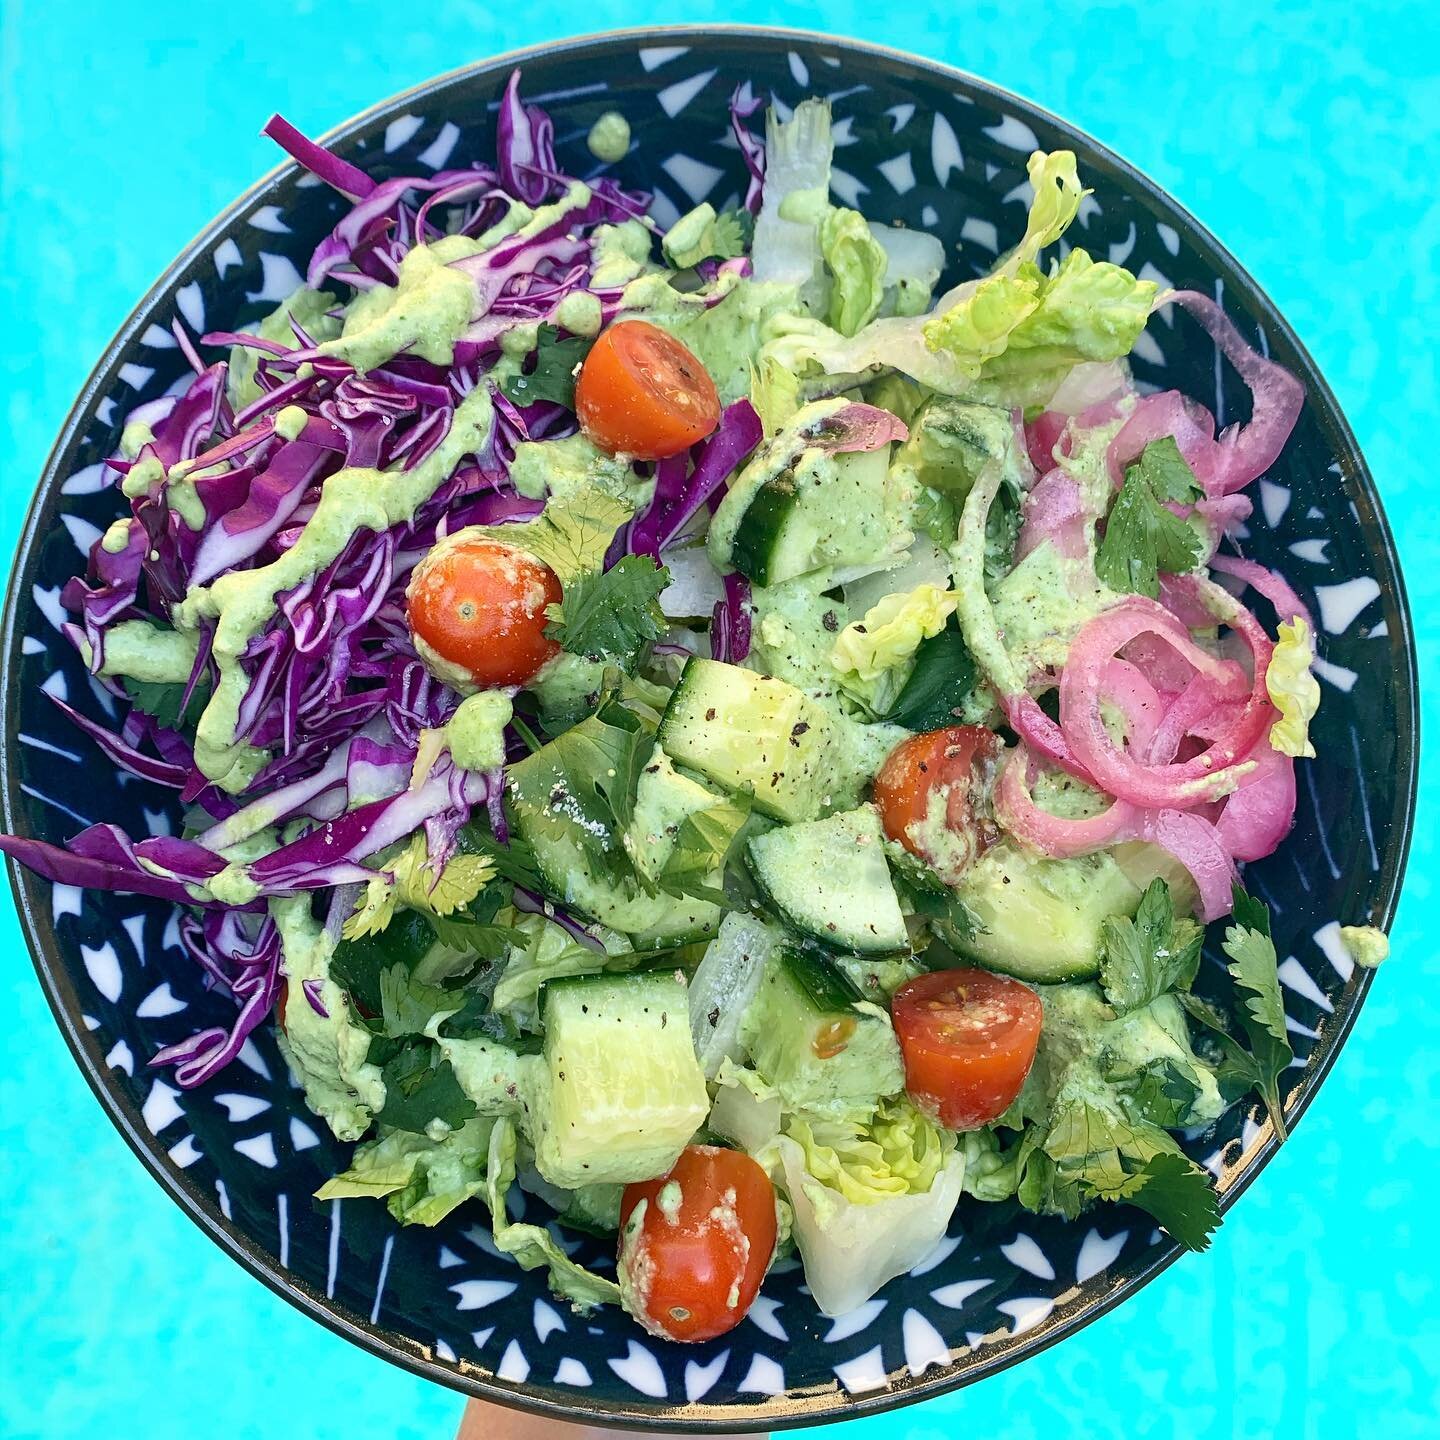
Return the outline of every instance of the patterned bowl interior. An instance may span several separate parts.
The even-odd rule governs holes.
[[[306,1110],[267,1033],[209,1088],[183,1094],[145,1062],[155,1049],[218,1019],[226,1001],[207,992],[177,946],[175,917],[164,904],[45,885],[23,876],[17,888],[55,1008],[106,1106],[166,1187],[216,1238],[277,1289],[353,1339],[445,1383],[561,1414],[591,1409],[654,1424],[780,1424],[881,1407],[977,1377],[1058,1336],[1132,1292],[1174,1252],[1139,1212],[1107,1207],[1071,1224],[967,1200],[929,1262],[838,1322],[817,1315],[793,1263],[774,1273],[746,1322],[724,1340],[688,1349],[653,1342],[617,1311],[582,1321],[550,1301],[541,1274],[524,1273],[489,1247],[484,1212],[464,1208],[436,1230],[398,1229],[374,1202],[314,1203],[311,1194],[348,1154]],[[836,107],[836,194],[874,217],[936,230],[952,255],[950,280],[985,270],[1024,219],[1024,159],[1035,145],[1075,147],[1090,186],[1077,234],[1090,251],[1160,281],[1217,294],[1246,332],[1310,382],[1310,401],[1279,465],[1258,487],[1246,552],[1284,568],[1319,619],[1324,699],[1316,729],[1321,759],[1303,766],[1297,830],[1276,856],[1250,870],[1250,885],[1271,902],[1296,1053],[1292,1103],[1302,1105],[1344,1036],[1366,986],[1337,944],[1336,922],[1386,921],[1403,864],[1413,786],[1413,687],[1407,616],[1382,517],[1348,430],[1303,352],[1254,286],[1180,210],[1112,157],[1032,108],[955,75],[895,55],[815,38],[711,32],[577,42],[525,58],[526,93],[555,114],[562,165],[583,175],[595,169],[583,137],[602,110],[620,108],[641,143],[618,169],[628,184],[654,188],[661,221],[704,199],[733,204],[742,169],[727,127],[726,99],[741,79],[787,103],[819,91]],[[194,332],[252,321],[296,286],[310,250],[340,213],[335,195],[288,169],[263,184],[198,240],[143,304],[87,386],[42,487],[13,585],[7,643],[7,823],[54,842],[102,818],[143,834],[175,825],[169,794],[115,773],[41,694],[63,697],[98,718],[112,710],[60,633],[59,590],[120,506],[100,470],[129,408],[180,383],[187,369],[167,329],[176,315]],[[371,113],[343,131],[342,150],[375,174],[413,173],[492,155],[495,104],[509,64],[494,64],[440,81]],[[1169,315],[1152,324],[1135,357],[1145,383],[1184,388],[1227,420],[1245,413],[1244,391],[1197,327]],[[1270,1130],[1242,1105],[1188,1146],[1232,1197],[1270,1153]],[[565,1238],[587,1264],[612,1264],[597,1242]]]

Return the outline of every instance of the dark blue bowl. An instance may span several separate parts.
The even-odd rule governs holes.
[[[663,1345],[614,1310],[584,1322],[552,1305],[543,1280],[493,1253],[483,1213],[461,1211],[435,1230],[396,1228],[383,1206],[363,1201],[318,1205],[309,1197],[347,1156],[307,1111],[267,1032],[213,1085],[183,1094],[145,1062],[157,1047],[221,1019],[225,1008],[178,949],[170,908],[133,897],[87,894],[11,871],[28,942],[60,1026],[103,1106],[164,1189],[222,1246],[282,1296],[365,1348],[447,1386],[554,1416],[683,1429],[781,1427],[880,1410],[969,1383],[1056,1341],[1125,1299],[1178,1255],[1139,1211],[1103,1207],[1074,1224],[966,1201],[932,1261],[839,1322],[817,1314],[794,1267],[772,1276],[748,1320],[723,1340],[695,1348]],[[456,72],[371,110],[329,138],[373,174],[409,173],[492,155],[496,102],[511,66],[524,67],[526,95],[552,110],[563,168],[582,175],[595,168],[583,138],[602,110],[621,109],[641,143],[618,169],[627,184],[656,189],[662,218],[705,198],[730,204],[743,175],[728,133],[726,98],[742,78],[792,104],[810,91],[831,95],[839,124],[835,190],[849,204],[944,236],[953,258],[948,283],[992,265],[997,237],[1016,233],[1025,158],[1034,146],[1074,148],[1093,194],[1078,225],[1088,249],[1164,282],[1217,295],[1246,334],[1304,380],[1309,401],[1282,458],[1259,488],[1246,553],[1283,566],[1320,621],[1324,701],[1314,731],[1320,758],[1303,766],[1296,830],[1277,855],[1249,870],[1249,884],[1270,901],[1298,1060],[1287,1078],[1289,1112],[1298,1119],[1335,1058],[1370,984],[1335,945],[1335,922],[1389,924],[1405,864],[1416,786],[1415,652],[1394,548],[1366,465],[1328,387],[1284,320],[1234,260],[1183,209],[1115,155],[1035,106],[945,67],[855,42],[760,30],[708,28],[571,40]],[[119,776],[43,697],[44,690],[100,717],[109,706],[59,632],[58,592],[121,504],[99,477],[129,408],[165,393],[187,370],[167,331],[177,312],[194,332],[256,319],[294,286],[312,248],[340,214],[340,200],[287,165],[272,173],[190,244],[133,313],[86,383],[42,477],[13,572],[5,618],[4,828],[55,842],[102,818],[139,832],[175,822],[170,794]],[[1135,356],[1140,379],[1196,394],[1226,419],[1244,411],[1244,390],[1184,316],[1154,323]],[[1270,1125],[1242,1104],[1188,1148],[1214,1170],[1226,1208],[1274,1153]]]

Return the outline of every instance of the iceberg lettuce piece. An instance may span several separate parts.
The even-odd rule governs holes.
[[[924,582],[908,592],[887,595],[865,612],[863,620],[847,625],[837,638],[831,652],[831,661],[839,675],[840,683],[879,716],[887,713],[908,677],[920,643],[939,634],[956,608],[956,596],[932,584]]]
[[[1315,656],[1314,644],[1309,625],[1303,617],[1296,616],[1291,622],[1280,622],[1277,630],[1278,640],[1270,658],[1265,677],[1266,690],[1281,717],[1270,729],[1270,743],[1274,749],[1287,756],[1313,758],[1316,752],[1309,736],[1309,724],[1320,704],[1320,687],[1312,672]]]
[[[757,1156],[768,1168],[793,1209],[793,1236],[802,1258],[807,1284],[820,1311],[831,1318],[856,1309],[889,1280],[916,1267],[943,1238],[963,1188],[966,1158],[953,1139],[903,1099],[883,1104],[869,1125],[844,1128],[797,1120]]]

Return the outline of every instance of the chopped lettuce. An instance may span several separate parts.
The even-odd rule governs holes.
[[[888,253],[875,237],[863,216],[853,210],[832,207],[821,222],[819,231],[821,251],[831,275],[828,317],[830,325],[842,335],[853,336],[879,312],[884,296]]]
[[[506,1208],[506,1196],[516,1177],[517,1134],[513,1121],[506,1117],[496,1121],[490,1135],[484,1193],[491,1212],[493,1240],[498,1251],[514,1258],[524,1269],[548,1268],[551,1290],[570,1301],[576,1312],[585,1313],[604,1303],[620,1304],[620,1290],[616,1283],[573,1262],[546,1228],[535,1224],[510,1222]]]
[[[1266,688],[1272,703],[1280,713],[1280,718],[1270,729],[1270,743],[1274,749],[1287,756],[1313,758],[1316,753],[1309,736],[1309,723],[1319,709],[1320,687],[1312,672],[1315,656],[1314,644],[1309,625],[1303,617],[1297,616],[1292,621],[1279,623],[1278,637],[1265,674]]]
[[[927,582],[906,593],[885,596],[866,612],[862,621],[849,623],[836,639],[830,658],[844,686],[861,699],[874,714],[886,714],[909,676],[917,650],[924,641],[940,634],[956,608],[955,596]]]
[[[315,1193],[318,1200],[361,1197],[386,1198],[391,1213],[399,1223],[435,1226],[457,1207],[482,1191],[493,1118],[477,1117],[440,1138],[404,1131],[392,1131],[356,1147],[349,1169],[329,1181]]]
[[[525,946],[512,948],[493,994],[492,1008],[495,1013],[510,1015],[522,1028],[537,1028],[537,999],[540,989],[547,981],[564,976],[596,973],[604,968],[607,957],[605,953],[575,942],[564,928],[540,914],[518,916],[516,927],[526,938]]]
[[[961,1193],[965,1169],[964,1153],[954,1147],[954,1137],[936,1127],[902,1098],[881,1106],[871,1124],[840,1132],[827,1126],[818,1137],[811,1126],[797,1121],[759,1154],[793,1209],[793,1235],[804,1264],[806,1282],[819,1309],[827,1316],[843,1315],[864,1303],[888,1280],[912,1269],[933,1250],[944,1235]]]

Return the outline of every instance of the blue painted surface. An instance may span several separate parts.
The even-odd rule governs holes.
[[[1236,252],[1285,311],[1330,378],[1367,452],[1403,551],[1428,690],[1440,674],[1440,517],[1429,454],[1440,399],[1434,331],[1440,276],[1433,160],[1440,142],[1440,18],[1425,4],[1255,4],[917,5],[881,16],[868,4],[695,5],[674,19],[778,20],[931,53],[1023,93],[1072,119],[1165,184]],[[1440,1397],[1440,1277],[1432,1241],[1440,1051],[1425,1024],[1440,975],[1427,912],[1440,874],[1440,850],[1422,817],[1394,948],[1351,1041],[1297,1134],[1229,1219],[1209,1256],[1185,1261],[1105,1320],[1028,1364],[960,1395],[848,1428],[855,1437],[937,1438],[962,1426],[1015,1439],[1062,1434],[1355,1436],[1382,1417],[1389,1440],[1432,1434]],[[0,307],[12,342],[1,357],[5,444],[0,455],[0,552],[9,555],[49,442],[95,358],[136,299],[186,239],[276,158],[256,131],[273,107],[316,132],[389,93],[469,60],[576,29],[574,9],[543,0],[498,19],[490,6],[257,0],[216,13],[172,0],[0,1]],[[16,1436],[449,1436],[461,1410],[458,1398],[365,1356],[302,1318],[215,1251],[163,1196],[110,1128],[64,1051],[29,967],[7,897],[0,904],[0,1175],[5,1211],[0,1226],[0,1433]],[[593,27],[624,24],[641,10],[599,0],[585,12]],[[1432,749],[1423,784],[1440,779]]]

